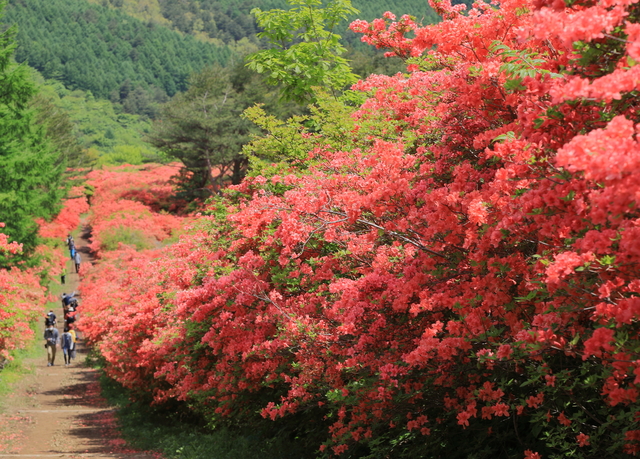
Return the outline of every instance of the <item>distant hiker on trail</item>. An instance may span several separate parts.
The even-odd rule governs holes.
[[[56,325],[56,316],[53,311],[54,310],[50,310],[45,316],[45,327],[48,327],[49,325],[54,326]]]
[[[65,362],[65,366],[68,366],[71,362],[71,351],[73,344],[73,338],[69,331],[69,327],[65,328],[61,338],[61,347],[63,351],[64,360]]]
[[[66,311],[67,310],[69,305],[74,301],[76,301],[74,298],[76,294],[75,290],[74,292],[73,292],[69,294],[63,293],[61,298],[62,302],[63,309]]]
[[[73,261],[77,252],[75,246],[76,245],[71,245],[69,249],[70,253],[70,256]]]
[[[80,266],[81,262],[81,258],[79,253],[77,252],[76,251],[74,258],[76,273],[79,273]]]
[[[57,329],[51,324],[47,328],[44,333],[45,345],[47,352],[48,366],[53,366],[55,361],[57,345],[59,338],[59,333]]]
[[[75,322],[76,320],[76,314],[75,308],[70,308],[68,312],[65,315],[65,326],[67,326]]]
[[[70,251],[71,249],[71,247],[75,246],[74,240],[71,234],[69,234],[66,240],[66,243],[69,249]]]
[[[74,329],[73,330],[73,325],[70,324],[68,328],[70,333],[72,337],[72,343],[70,357],[71,359],[75,359],[76,355],[76,349],[77,335]]]

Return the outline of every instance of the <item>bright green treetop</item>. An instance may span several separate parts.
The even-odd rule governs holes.
[[[358,12],[351,4],[350,0],[329,0],[324,8],[322,0],[287,0],[292,7],[288,10],[275,9],[264,12],[258,8],[252,10],[260,27],[265,30],[257,35],[266,40],[272,47],[249,56],[247,65],[252,69],[268,76],[268,83],[283,85],[282,95],[284,99],[302,102],[312,102],[317,99],[315,88],[320,87],[335,94],[356,81],[357,77],[352,71],[346,59],[340,56],[347,51],[340,42],[340,35],[334,33],[335,27],[349,16]]]

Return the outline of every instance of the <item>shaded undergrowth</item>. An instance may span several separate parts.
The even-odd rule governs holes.
[[[192,414],[182,404],[151,405],[146,401],[131,401],[129,391],[113,380],[103,375],[101,381],[103,395],[110,404],[118,408],[117,413],[123,438],[136,448],[161,452],[168,459],[245,459],[255,457],[262,459],[310,459],[317,456],[317,451],[310,447],[304,440],[293,438],[288,428],[266,420],[258,426],[254,425],[249,428],[218,427],[214,428],[207,427],[203,420]]]

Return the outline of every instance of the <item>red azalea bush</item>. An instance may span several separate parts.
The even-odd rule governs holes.
[[[96,345],[103,356],[111,365],[107,368],[107,374],[113,378],[123,382],[127,387],[134,388],[140,384],[148,385],[154,375],[149,373],[150,362],[138,358],[138,350],[142,344],[153,337],[159,327],[166,322],[165,314],[159,313],[160,306],[158,295],[162,293],[162,288],[158,284],[160,271],[153,266],[153,261],[160,255],[154,251],[135,251],[130,245],[117,250],[106,252],[100,262],[91,269],[85,276],[81,290],[83,298],[83,312],[78,324],[88,342]]]
[[[41,237],[62,240],[66,239],[67,235],[78,227],[80,223],[80,216],[88,211],[89,206],[85,197],[79,197],[66,200],[61,211],[51,222],[46,222],[42,220],[37,221],[40,227],[39,234]],[[71,195],[77,195],[73,191]]]
[[[91,212],[88,219],[92,232],[91,250],[99,256],[106,250],[115,250],[122,243],[144,249],[154,248],[161,242],[170,237],[181,224],[181,219],[165,212],[176,210],[179,203],[171,203],[171,197],[174,191],[169,181],[176,171],[176,167],[172,165],[148,165],[144,166],[124,166],[90,172],[87,183],[93,190]]]
[[[370,43],[408,60],[409,75],[373,76],[355,86],[369,98],[353,115],[357,125],[341,148],[330,147],[320,131],[300,133],[317,140],[305,170],[247,180],[223,206],[212,206],[193,231],[161,256],[142,260],[130,251],[111,261],[123,274],[96,274],[94,283],[102,285],[83,327],[107,357],[109,373],[127,386],[148,389],[159,402],[171,397],[186,401],[211,418],[249,419],[257,409],[268,419],[305,419],[304,434],[313,436],[324,426],[328,432],[321,451],[360,457],[620,457],[640,451],[639,403],[640,351],[637,323],[640,312],[640,160],[638,99],[640,32],[638,3],[624,0],[565,3],[561,1],[478,3],[466,14],[445,0],[433,3],[446,20],[424,28],[405,16],[398,20],[390,13],[370,24],[358,20],[351,26]]]
[[[39,224],[39,235],[43,238],[47,238],[56,241],[51,244],[42,244],[36,250],[36,254],[39,260],[41,271],[46,272],[52,276],[57,276],[64,272],[68,258],[68,254],[64,242],[68,234],[79,227],[81,215],[89,211],[89,206],[85,197],[77,197],[65,200],[62,210],[51,222],[47,222],[41,219],[36,222]],[[76,186],[70,193],[73,196],[79,196],[83,191]]]
[[[45,291],[39,284],[39,277],[33,269],[23,270],[16,268],[0,269],[0,365],[12,358],[10,352],[17,349],[23,348],[33,340],[33,332],[31,326],[38,318],[46,302]],[[14,242],[8,243],[8,237],[0,232],[0,253],[8,254],[21,252],[21,246]],[[1,222],[0,227],[5,226]]]

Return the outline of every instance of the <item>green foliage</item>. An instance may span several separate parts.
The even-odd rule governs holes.
[[[321,87],[335,94],[356,81],[357,77],[352,71],[346,59],[342,55],[347,51],[340,42],[340,35],[334,32],[339,23],[358,12],[351,4],[350,0],[329,0],[325,6],[321,0],[287,0],[292,7],[288,10],[276,9],[264,11],[257,8],[252,11],[263,31],[257,35],[265,40],[272,47],[248,56],[248,64],[251,69],[267,75],[267,81],[272,84],[283,84],[282,94],[284,99],[305,102],[317,100],[315,87]]]
[[[113,148],[111,152],[101,155],[97,162],[97,166],[110,165],[124,165],[122,164],[139,165],[147,162],[151,162],[158,158],[158,153],[153,149],[147,146],[118,145]]]
[[[247,142],[251,124],[240,116],[243,110],[254,101],[246,97],[246,89],[252,86],[232,81],[229,70],[217,66],[207,68],[191,77],[188,91],[178,95],[163,107],[161,120],[156,121],[149,139],[152,144],[170,157],[180,160],[185,167],[179,180],[188,199],[203,198],[218,192],[226,182],[239,183],[246,171],[246,158],[241,154],[242,145]]]
[[[284,121],[268,113],[263,106],[257,105],[246,110],[243,115],[262,129],[263,135],[252,135],[252,141],[243,147],[243,151],[250,161],[250,175],[270,176],[294,170],[303,170],[313,163],[308,154],[318,143],[319,136],[328,145],[337,149],[346,149],[353,145],[353,139],[358,137],[352,131],[355,123],[350,115],[352,109],[339,100],[328,97],[320,97],[315,105],[310,106],[310,115],[296,115]]]
[[[263,107],[258,105],[247,109],[243,115],[262,129],[262,135],[252,135],[251,141],[242,148],[250,163],[248,175],[268,177],[291,173],[301,173],[315,163],[312,153],[320,144],[330,150],[340,150],[347,151],[368,142],[370,133],[375,133],[380,138],[391,140],[402,140],[409,150],[413,149],[417,139],[410,130],[401,131],[398,126],[403,126],[403,121],[386,119],[382,116],[372,116],[368,119],[358,120],[359,129],[351,115],[353,104],[357,104],[362,95],[349,90],[337,100],[319,91],[320,96],[315,104],[309,106],[309,114],[294,116],[284,121],[273,115]],[[278,188],[269,190],[277,194],[285,190],[281,184]]]
[[[119,112],[117,106],[106,100],[96,99],[91,93],[80,90],[69,91],[58,81],[48,80],[40,86],[43,94],[56,107],[68,114],[69,119],[73,126],[73,132],[80,146],[84,151],[85,161],[92,163],[105,164],[121,164],[124,157],[138,161],[129,164],[138,164],[148,162],[162,162],[166,159],[156,150],[151,148],[144,140],[144,136],[150,132],[151,122],[138,115]]]
[[[499,41],[494,41],[491,46],[490,50],[504,59],[505,63],[501,65],[500,70],[510,76],[505,83],[505,89],[509,91],[515,91],[524,89],[522,82],[525,77],[535,78],[537,74],[554,78],[561,78],[560,74],[551,72],[548,70],[541,68],[547,61],[541,56],[534,52],[526,50],[513,50]]]
[[[177,402],[164,405],[152,405],[146,400],[131,401],[132,394],[120,385],[112,380],[102,376],[101,381],[102,390],[111,405],[118,406],[118,415],[121,431],[125,439],[136,447],[146,450],[161,451],[164,457],[171,459],[245,459],[251,457],[258,457],[262,459],[304,459],[317,457],[316,451],[306,445],[303,438],[296,437],[295,432],[300,430],[295,421],[285,425],[264,419],[250,428],[215,426],[205,427],[203,420],[187,410],[186,406]]]
[[[127,245],[133,246],[138,250],[142,250],[154,248],[153,239],[144,234],[142,230],[124,226],[118,226],[120,227],[105,231],[102,237],[102,250],[109,251],[116,250],[120,243]]]
[[[345,56],[348,60],[355,74],[364,78],[371,74],[393,75],[400,73],[406,72],[406,63],[397,57],[384,57],[383,53],[371,47],[357,46],[357,42],[348,46]],[[346,42],[349,34],[356,35],[351,32],[346,32],[342,39]]]
[[[41,84],[36,75],[35,80],[38,84],[39,93],[32,100],[31,105],[35,111],[35,123],[43,127],[52,145],[60,154],[58,164],[65,164],[67,168],[67,176],[71,176],[75,174],[72,170],[87,168],[93,166],[93,161],[91,157],[86,154],[79,142],[75,131],[75,127],[67,112],[56,105],[56,97],[53,97]]]
[[[287,9],[287,0],[219,0],[215,2],[208,2],[193,0],[180,1],[170,0],[89,0],[93,3],[119,9],[124,12],[146,22],[152,22],[159,25],[165,25],[205,41],[231,43],[245,39],[253,40],[258,30],[250,12],[253,8],[258,7],[265,10],[274,9]],[[361,11],[360,18],[370,20],[380,17],[386,11],[411,14],[426,23],[437,22],[439,18],[426,2],[422,0],[353,0],[354,6]],[[342,24],[338,30],[340,34],[346,33],[350,43],[358,43],[360,38],[346,30],[346,24]]]
[[[110,98],[111,102],[118,104],[125,113],[140,115],[145,118],[155,118],[159,110],[159,106],[163,103],[167,102],[169,98],[163,89],[153,85],[146,90],[140,86],[135,87],[131,81],[127,78],[122,84],[119,89],[111,92]]]
[[[61,80],[67,88],[88,90],[98,97],[107,98],[129,78],[135,87],[140,86],[146,90],[153,86],[160,88],[170,95],[186,89],[187,81],[190,74],[214,63],[225,64],[231,54],[226,46],[216,46],[198,41],[190,36],[183,36],[171,30],[135,19],[119,11],[77,0],[14,0],[8,10],[4,22],[9,24],[16,23],[20,27],[17,39],[20,46],[16,54],[16,59],[38,69],[45,77]]]
[[[34,217],[49,218],[57,212],[64,190],[60,183],[65,163],[64,157],[47,137],[47,128],[42,124],[38,125],[34,111],[29,108],[37,91],[25,66],[18,66],[12,61],[14,45],[14,30],[10,29],[0,35],[0,86],[3,90],[0,94],[0,221],[5,222],[7,227],[2,230],[14,240],[24,244],[23,256],[30,256],[36,244],[37,225],[33,221]],[[0,265],[7,264],[3,256],[0,260]],[[5,5],[1,2],[0,9]]]

